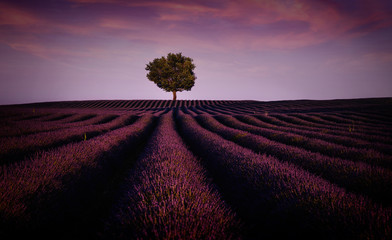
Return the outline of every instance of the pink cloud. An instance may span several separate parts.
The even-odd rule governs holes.
[[[352,38],[361,36],[379,28],[391,26],[390,18],[379,5],[363,0],[364,5],[368,6],[373,11],[363,12],[361,8],[359,13],[349,15],[333,2],[328,1],[320,2],[299,0],[286,2],[278,1],[270,1],[238,0],[228,2],[217,7],[209,7],[196,2],[186,1],[173,1],[165,2],[143,1],[130,3],[118,2],[125,5],[135,7],[144,7],[152,9],[158,14],[159,18],[147,20],[143,19],[147,31],[155,31],[160,40],[166,43],[164,31],[170,30],[170,35],[175,39],[184,39],[184,35],[189,35],[187,42],[194,42],[195,35],[199,40],[203,38],[205,42],[204,46],[215,45],[214,49],[233,47],[238,49],[245,48],[259,49],[274,48],[295,48],[318,44],[323,42],[341,38]],[[287,23],[286,31],[281,31],[278,35],[276,29],[270,27],[279,23]],[[309,25],[308,29],[298,29],[289,22],[303,22]],[[255,28],[262,29],[263,25],[267,27],[262,31],[255,31]],[[366,31],[360,29],[364,26],[368,26]],[[144,37],[149,38],[148,34],[141,33]],[[117,25],[126,26],[125,22]],[[380,21],[383,19],[390,19],[387,21]],[[196,34],[189,34],[196,30]],[[203,26],[207,30],[203,32]]]
[[[334,4],[322,4],[311,1],[297,1],[284,2],[278,1],[233,1],[220,11],[216,13],[216,17],[227,19],[243,26],[243,30],[239,30],[237,35],[230,40],[234,43],[243,42],[242,47],[247,46],[246,42],[250,42],[250,45],[257,49],[264,48],[294,48],[317,44],[338,38],[348,38],[357,37],[366,34],[366,31],[362,31],[352,32],[351,30],[382,19],[389,19],[389,21],[384,21],[380,24],[372,25],[368,32],[383,27],[391,26],[391,17],[387,15],[377,6],[370,5],[373,10],[372,14],[355,16],[347,15],[339,11]],[[295,21],[301,21],[309,24],[309,29],[305,32],[295,32],[295,29],[275,35],[268,34],[274,32],[266,30],[263,35],[259,35],[254,32],[252,27],[266,25],[278,22],[293,22]]]
[[[20,34],[36,33],[40,34],[63,33],[79,36],[109,36],[115,39],[137,41],[148,43],[155,43],[167,48],[192,48],[197,47],[215,51],[224,51],[228,49],[245,50],[282,49],[294,49],[317,44],[337,39],[350,39],[364,35],[377,29],[392,26],[392,18],[383,10],[383,6],[368,0],[362,0],[359,8],[350,11],[344,6],[332,0],[318,1],[304,0],[282,1],[270,1],[243,0],[223,1],[212,6],[199,1],[145,1],[71,0],[77,5],[73,6],[73,10],[80,10],[80,15],[86,9],[97,4],[103,4],[112,10],[101,11],[92,7],[89,12],[92,19],[89,23],[83,22],[75,23],[72,18],[59,20],[54,20],[44,14],[40,15],[34,12],[2,4],[0,10],[0,25],[9,25],[15,27]],[[15,37],[11,36],[1,37],[0,41],[11,46],[30,46],[25,41],[21,41],[19,34]],[[42,52],[46,44],[35,41],[32,46],[41,45],[41,51],[35,50],[30,52]],[[58,49],[68,46],[56,45],[52,47]],[[127,9],[140,14],[127,14]],[[60,52],[47,50],[53,53]],[[22,48],[17,49],[29,49],[29,47]]]
[[[54,21],[31,11],[6,4],[0,3],[0,25],[6,25],[14,27],[18,32],[31,33],[37,33],[60,32],[65,32],[75,34],[85,34],[89,33],[89,28],[83,24],[77,25],[73,24]]]
[[[0,3],[0,25],[24,26],[31,26],[39,24],[42,24],[42,21],[38,18],[32,14],[28,12],[15,7],[13,7],[3,3]]]

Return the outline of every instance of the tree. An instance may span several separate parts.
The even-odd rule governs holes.
[[[185,90],[189,92],[195,83],[196,77],[193,71],[195,69],[195,65],[193,63],[193,59],[183,56],[182,53],[172,54],[174,53],[169,53],[166,58],[162,56],[161,58],[157,58],[147,64],[145,69],[148,71],[147,78],[152,81],[160,88],[168,92],[173,92],[173,101],[177,100],[176,99],[176,93],[184,91]]]

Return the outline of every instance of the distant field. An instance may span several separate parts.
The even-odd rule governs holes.
[[[110,100],[55,102],[0,106],[0,239],[7,239],[25,236],[58,239],[219,239],[392,239],[392,98],[316,101],[305,100],[268,102],[250,101],[182,100],[174,102],[167,100]]]

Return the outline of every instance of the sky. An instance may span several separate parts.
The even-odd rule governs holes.
[[[172,99],[172,93],[163,91],[146,78],[146,64],[156,58],[166,56],[169,52],[182,54],[193,59],[195,66],[196,82],[192,90],[177,93],[177,99],[224,100],[257,100],[264,101],[310,99],[336,99],[382,97],[392,97],[392,1],[386,0],[200,0],[193,1],[185,0],[152,1],[134,0],[0,0],[0,105],[52,101],[116,99]]]

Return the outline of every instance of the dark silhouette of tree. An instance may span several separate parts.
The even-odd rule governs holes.
[[[152,81],[160,88],[168,92],[173,92],[173,101],[177,100],[176,99],[176,93],[184,91],[185,90],[189,92],[195,83],[196,77],[193,71],[195,69],[195,65],[193,63],[193,59],[183,56],[182,53],[172,54],[174,53],[170,53],[165,57],[157,58],[147,64],[145,69],[148,71],[147,78]]]

